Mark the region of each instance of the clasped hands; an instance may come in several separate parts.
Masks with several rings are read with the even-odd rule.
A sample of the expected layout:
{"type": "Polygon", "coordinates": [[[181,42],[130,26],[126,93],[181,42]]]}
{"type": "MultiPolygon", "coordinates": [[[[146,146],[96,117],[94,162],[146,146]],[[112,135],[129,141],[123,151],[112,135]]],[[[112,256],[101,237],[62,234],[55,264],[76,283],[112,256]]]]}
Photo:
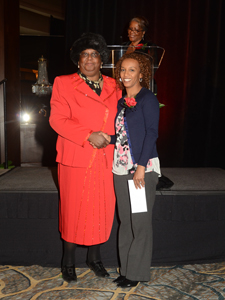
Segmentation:
{"type": "Polygon", "coordinates": [[[93,132],[89,137],[88,140],[93,147],[93,148],[97,148],[99,149],[104,148],[110,143],[111,139],[111,137],[107,134],[101,131],[97,132],[93,132]]]}

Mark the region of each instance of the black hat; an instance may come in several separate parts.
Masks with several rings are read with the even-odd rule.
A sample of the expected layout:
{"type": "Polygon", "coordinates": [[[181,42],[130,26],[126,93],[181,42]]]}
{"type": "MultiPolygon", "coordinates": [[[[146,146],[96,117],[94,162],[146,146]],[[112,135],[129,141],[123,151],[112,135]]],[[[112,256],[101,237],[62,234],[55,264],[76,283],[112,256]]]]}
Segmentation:
{"type": "Polygon", "coordinates": [[[105,40],[100,34],[92,33],[83,33],[81,37],[74,42],[70,50],[70,57],[74,64],[77,65],[80,57],[80,53],[84,50],[89,49],[93,49],[99,52],[101,59],[103,63],[107,63],[109,55],[109,51],[105,40]]]}

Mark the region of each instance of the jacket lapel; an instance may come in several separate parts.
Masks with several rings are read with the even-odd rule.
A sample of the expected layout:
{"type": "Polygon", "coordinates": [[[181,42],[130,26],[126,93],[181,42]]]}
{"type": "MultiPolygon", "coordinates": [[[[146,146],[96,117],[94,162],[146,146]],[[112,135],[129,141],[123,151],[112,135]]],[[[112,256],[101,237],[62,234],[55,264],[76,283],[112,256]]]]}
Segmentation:
{"type": "Polygon", "coordinates": [[[100,97],[104,103],[113,93],[117,92],[116,91],[115,82],[112,82],[111,78],[109,79],[108,80],[107,76],[102,75],[103,77],[103,87],[102,91],[100,95],[100,97]]]}
{"type": "Polygon", "coordinates": [[[95,101],[102,102],[99,96],[86,84],[84,80],[80,78],[80,77],[76,72],[73,77],[73,81],[72,83],[73,85],[75,90],[83,95],[84,95],[90,99],[94,100],[95,101]]]}
{"type": "MultiPolygon", "coordinates": [[[[116,92],[115,83],[113,86],[110,79],[109,81],[107,77],[103,75],[103,87],[100,96],[99,96],[86,84],[84,80],[80,78],[80,76],[76,73],[72,75],[74,89],[75,89],[82,94],[92,99],[101,103],[106,101],[112,94],[116,92]]],[[[106,103],[103,104],[106,105],[106,103]]]]}

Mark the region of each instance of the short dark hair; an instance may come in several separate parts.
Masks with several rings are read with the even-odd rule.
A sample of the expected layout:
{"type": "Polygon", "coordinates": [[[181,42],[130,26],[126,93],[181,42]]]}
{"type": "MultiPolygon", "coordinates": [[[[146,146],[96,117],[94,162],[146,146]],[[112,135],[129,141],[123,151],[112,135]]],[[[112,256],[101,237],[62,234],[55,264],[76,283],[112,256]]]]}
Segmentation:
{"type": "Polygon", "coordinates": [[[143,16],[135,16],[137,17],[133,17],[129,23],[129,26],[131,22],[134,21],[138,23],[142,29],[143,30],[146,32],[147,32],[149,25],[149,23],[147,19],[143,16]]]}
{"type": "Polygon", "coordinates": [[[116,64],[115,77],[117,83],[122,90],[125,88],[123,84],[120,80],[120,74],[122,62],[126,59],[133,59],[138,61],[140,67],[140,71],[143,77],[142,78],[142,82],[140,82],[141,86],[145,87],[149,89],[150,85],[150,82],[152,75],[151,63],[148,54],[147,54],[140,52],[131,52],[133,53],[125,54],[124,54],[116,64]]]}
{"type": "Polygon", "coordinates": [[[100,34],[92,33],[83,33],[81,37],[74,42],[70,50],[70,57],[74,64],[77,65],[80,57],[80,53],[85,50],[88,49],[93,49],[99,52],[101,59],[102,63],[107,63],[109,55],[109,51],[105,40],[100,34]]]}

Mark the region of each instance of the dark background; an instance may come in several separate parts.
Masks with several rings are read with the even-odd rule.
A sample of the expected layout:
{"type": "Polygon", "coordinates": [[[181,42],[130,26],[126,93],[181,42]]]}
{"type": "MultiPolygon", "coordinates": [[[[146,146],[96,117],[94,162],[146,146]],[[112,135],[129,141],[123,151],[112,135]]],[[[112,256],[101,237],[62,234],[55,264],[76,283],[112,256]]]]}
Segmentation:
{"type": "MultiPolygon", "coordinates": [[[[28,48],[40,49],[42,43],[42,53],[48,61],[49,82],[53,82],[55,76],[72,73],[76,70],[69,58],[69,50],[74,40],[78,38],[83,32],[94,32],[102,34],[109,45],[120,44],[127,39],[127,26],[130,19],[137,15],[144,15],[150,22],[149,38],[157,45],[163,47],[166,51],[163,61],[155,76],[158,88],[158,101],[167,105],[160,110],[160,120],[158,146],[159,155],[162,167],[216,167],[225,168],[225,143],[224,139],[225,123],[225,104],[224,39],[225,22],[223,17],[225,13],[225,2],[221,0],[156,0],[129,1],[125,0],[85,0],[79,1],[67,0],[66,7],[66,18],[65,23],[58,23],[53,17],[51,24],[51,36],[47,38],[41,37],[37,48],[34,41],[37,37],[30,42],[29,37],[21,37],[21,68],[25,63],[28,48]],[[53,35],[61,35],[64,31],[64,38],[54,38],[53,35]]],[[[39,58],[40,50],[35,57],[39,58]]]]}

